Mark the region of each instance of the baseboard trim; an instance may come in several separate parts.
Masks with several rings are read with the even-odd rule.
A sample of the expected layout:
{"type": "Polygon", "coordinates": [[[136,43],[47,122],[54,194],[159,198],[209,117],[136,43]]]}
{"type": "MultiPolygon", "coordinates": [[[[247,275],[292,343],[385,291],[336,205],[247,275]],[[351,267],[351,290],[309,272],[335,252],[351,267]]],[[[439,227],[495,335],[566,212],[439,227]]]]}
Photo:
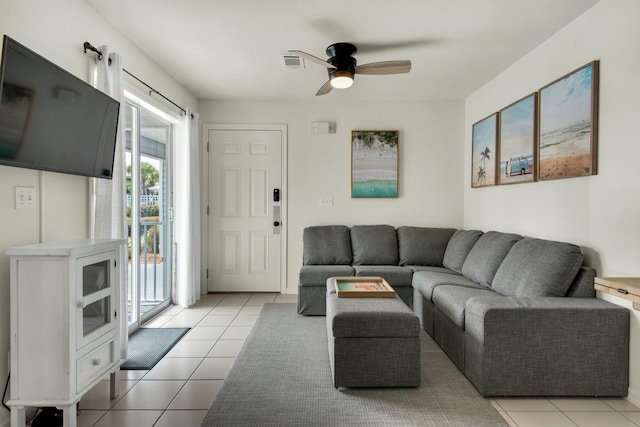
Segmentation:
{"type": "Polygon", "coordinates": [[[629,388],[628,393],[627,400],[633,404],[639,407],[640,407],[640,392],[630,389],[629,388]]]}

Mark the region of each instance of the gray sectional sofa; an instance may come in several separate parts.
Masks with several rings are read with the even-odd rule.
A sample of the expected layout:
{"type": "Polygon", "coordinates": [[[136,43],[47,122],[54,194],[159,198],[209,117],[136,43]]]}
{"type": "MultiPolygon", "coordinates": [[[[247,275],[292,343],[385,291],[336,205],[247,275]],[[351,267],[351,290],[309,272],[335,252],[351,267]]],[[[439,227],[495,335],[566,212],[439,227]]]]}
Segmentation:
{"type": "Polygon", "coordinates": [[[388,225],[361,225],[352,227],[335,225],[307,227],[303,234],[304,254],[299,283],[298,312],[304,315],[325,315],[327,278],[341,276],[380,276],[385,278],[401,298],[418,316],[423,327],[484,396],[626,396],[628,389],[629,311],[596,298],[593,286],[595,270],[583,265],[584,257],[580,248],[573,244],[532,238],[504,232],[420,227],[395,227],[388,225]]]}

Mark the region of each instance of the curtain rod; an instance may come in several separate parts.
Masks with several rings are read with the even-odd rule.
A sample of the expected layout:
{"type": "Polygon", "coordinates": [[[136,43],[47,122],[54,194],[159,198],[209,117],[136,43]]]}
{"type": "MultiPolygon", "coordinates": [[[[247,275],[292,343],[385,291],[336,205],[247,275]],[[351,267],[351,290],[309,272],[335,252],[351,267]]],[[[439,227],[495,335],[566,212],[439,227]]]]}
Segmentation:
{"type": "MultiPolygon", "coordinates": [[[[152,87],[131,73],[127,70],[123,68],[122,70],[127,74],[145,86],[150,90],[149,94],[155,93],[161,97],[165,100],[173,105],[186,114],[186,110],[174,102],[152,87]]],[[[83,46],[85,55],[88,49],[89,50],[96,53],[98,57],[98,60],[102,60],[103,56],[102,52],[96,48],[88,42],[84,42],[83,46]]],[[[194,118],[193,114],[191,114],[191,118],[194,118]]],[[[111,61],[109,58],[109,65],[111,61]]]]}

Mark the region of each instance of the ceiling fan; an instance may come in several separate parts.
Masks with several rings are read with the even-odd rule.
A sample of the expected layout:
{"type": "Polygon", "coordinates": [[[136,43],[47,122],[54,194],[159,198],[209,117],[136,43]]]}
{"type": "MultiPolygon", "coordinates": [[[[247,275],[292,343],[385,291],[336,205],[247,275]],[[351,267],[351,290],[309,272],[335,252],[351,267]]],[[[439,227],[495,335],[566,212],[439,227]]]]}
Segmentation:
{"type": "Polygon", "coordinates": [[[324,66],[328,69],[329,79],[317,92],[316,96],[324,95],[330,92],[334,88],[342,89],[350,87],[353,83],[355,74],[361,74],[378,75],[408,73],[411,68],[411,62],[408,60],[386,61],[358,65],[354,56],[357,51],[355,44],[341,42],[333,44],[327,47],[326,53],[329,57],[326,61],[320,58],[299,50],[289,50],[289,52],[299,56],[317,64],[324,66]]]}

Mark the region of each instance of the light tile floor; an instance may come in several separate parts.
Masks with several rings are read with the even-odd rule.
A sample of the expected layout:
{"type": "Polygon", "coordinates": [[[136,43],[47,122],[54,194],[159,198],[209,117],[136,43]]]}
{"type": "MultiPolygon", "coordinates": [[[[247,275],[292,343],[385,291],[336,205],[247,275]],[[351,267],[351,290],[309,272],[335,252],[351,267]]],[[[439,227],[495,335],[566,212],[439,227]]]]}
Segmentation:
{"type": "MultiPolygon", "coordinates": [[[[199,427],[241,348],[264,303],[295,303],[298,295],[260,294],[207,294],[193,307],[186,309],[176,306],[169,307],[144,327],[192,327],[191,331],[150,371],[123,371],[119,372],[120,398],[109,400],[109,380],[101,381],[81,399],[78,427],[177,427],[199,427]]],[[[640,427],[640,409],[625,399],[583,398],[496,398],[488,400],[512,427],[640,427]]]]}

